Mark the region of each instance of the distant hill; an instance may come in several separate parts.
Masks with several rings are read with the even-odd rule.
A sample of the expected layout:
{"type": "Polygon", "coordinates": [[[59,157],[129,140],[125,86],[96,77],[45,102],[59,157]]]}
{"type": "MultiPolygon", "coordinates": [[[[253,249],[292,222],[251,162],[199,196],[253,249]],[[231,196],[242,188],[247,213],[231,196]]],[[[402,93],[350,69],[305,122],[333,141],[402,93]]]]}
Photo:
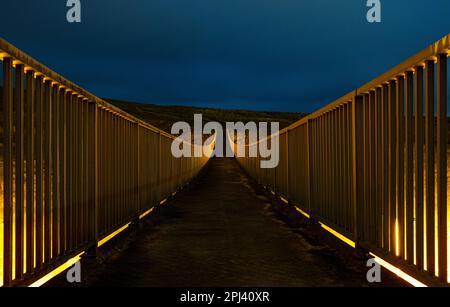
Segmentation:
{"type": "Polygon", "coordinates": [[[183,106],[164,106],[152,104],[147,104],[121,101],[112,99],[104,99],[107,101],[125,111],[149,123],[154,126],[170,133],[172,124],[178,121],[184,121],[190,123],[193,127],[194,114],[199,113],[203,114],[203,122],[213,121],[222,122],[236,122],[241,121],[245,123],[250,121],[259,122],[271,122],[275,121],[280,123],[280,129],[286,127],[305,116],[307,114],[301,113],[275,112],[268,112],[241,110],[230,110],[210,108],[203,108],[183,106]]]}

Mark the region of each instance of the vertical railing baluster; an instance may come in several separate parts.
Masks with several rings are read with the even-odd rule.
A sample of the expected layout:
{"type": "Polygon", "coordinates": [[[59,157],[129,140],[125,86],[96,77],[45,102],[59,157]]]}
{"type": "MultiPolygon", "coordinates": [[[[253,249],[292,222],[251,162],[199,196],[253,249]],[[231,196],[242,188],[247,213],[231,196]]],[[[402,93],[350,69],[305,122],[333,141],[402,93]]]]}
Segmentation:
{"type": "Polygon", "coordinates": [[[59,253],[59,243],[60,223],[59,219],[60,207],[60,192],[59,188],[60,164],[59,147],[60,137],[59,114],[60,110],[59,91],[59,85],[54,83],[52,91],[52,131],[51,129],[52,137],[52,161],[53,165],[52,170],[53,170],[52,177],[52,225],[52,249],[51,258],[53,259],[57,257],[59,253]]]}
{"type": "Polygon", "coordinates": [[[398,246],[398,256],[403,259],[405,258],[405,244],[404,237],[405,217],[404,213],[405,211],[404,188],[405,190],[404,181],[404,137],[405,115],[404,111],[405,89],[405,77],[400,75],[397,79],[397,100],[396,104],[397,126],[397,145],[396,152],[397,156],[396,167],[396,178],[397,200],[397,214],[398,234],[397,238],[398,246]]]}
{"type": "Polygon", "coordinates": [[[66,131],[67,135],[66,146],[67,155],[66,157],[67,161],[66,166],[67,198],[66,196],[67,206],[66,224],[67,234],[67,248],[66,252],[72,251],[74,244],[74,225],[73,221],[74,215],[73,209],[74,205],[74,141],[74,122],[74,108],[73,103],[74,96],[72,91],[68,91],[66,97],[66,110],[67,114],[66,131]]]}
{"type": "Polygon", "coordinates": [[[363,97],[355,95],[352,102],[352,143],[351,141],[352,149],[352,194],[353,225],[354,242],[358,247],[360,240],[360,230],[362,226],[361,213],[361,208],[364,204],[363,173],[364,166],[363,153],[363,133],[362,129],[363,121],[363,97]]]}
{"type": "Polygon", "coordinates": [[[368,179],[369,209],[368,213],[369,227],[368,235],[369,234],[368,240],[373,244],[376,242],[377,229],[376,224],[376,220],[377,216],[376,211],[376,168],[375,149],[375,103],[376,105],[375,96],[375,90],[371,90],[369,94],[369,104],[368,108],[369,112],[368,123],[367,122],[369,132],[368,137],[368,179]]]}
{"type": "Polygon", "coordinates": [[[389,110],[389,85],[384,83],[382,87],[381,102],[381,142],[382,164],[381,172],[382,190],[383,225],[383,240],[382,246],[385,251],[389,251],[390,225],[390,218],[389,195],[389,174],[391,170],[389,168],[389,131],[388,127],[389,115],[388,116],[389,110]]]}
{"type": "Polygon", "coordinates": [[[435,86],[434,78],[435,74],[434,60],[430,60],[426,62],[426,87],[425,116],[425,135],[426,183],[425,199],[426,209],[426,230],[427,270],[431,276],[435,276],[435,194],[434,190],[435,172],[435,157],[434,149],[435,145],[435,118],[434,114],[435,86]]]}
{"type": "Polygon", "coordinates": [[[44,131],[44,262],[47,263],[51,260],[51,244],[52,240],[51,235],[51,211],[52,201],[51,197],[52,185],[51,179],[52,173],[52,154],[51,150],[52,142],[52,113],[52,80],[46,79],[44,83],[44,124],[45,128],[44,131]]]}
{"type": "Polygon", "coordinates": [[[344,121],[343,117],[345,108],[345,105],[339,107],[337,111],[337,137],[338,171],[337,179],[338,181],[338,190],[337,188],[338,196],[338,202],[337,211],[339,219],[339,223],[342,228],[346,230],[346,224],[344,219],[347,209],[345,199],[345,185],[346,181],[345,166],[346,159],[344,153],[345,148],[344,135],[344,121]]]}
{"type": "Polygon", "coordinates": [[[413,120],[413,71],[406,71],[405,94],[406,101],[405,102],[405,163],[405,214],[406,248],[406,258],[408,263],[413,264],[414,262],[414,197],[413,156],[413,141],[414,137],[413,120]]]}
{"type": "Polygon", "coordinates": [[[21,280],[23,275],[24,253],[24,208],[25,196],[24,185],[25,181],[24,174],[24,97],[24,64],[17,64],[15,68],[15,93],[14,97],[15,113],[15,121],[14,125],[15,129],[15,139],[14,143],[15,147],[15,224],[15,280],[21,280]]]}
{"type": "Polygon", "coordinates": [[[389,250],[394,256],[397,252],[396,245],[397,240],[396,221],[397,216],[396,205],[396,167],[397,169],[396,160],[397,140],[396,125],[397,117],[396,113],[397,87],[396,80],[391,80],[389,84],[388,118],[389,152],[389,179],[388,187],[389,201],[389,225],[390,233],[389,250]]]}
{"type": "MultiPolygon", "coordinates": [[[[158,151],[158,180],[157,180],[159,188],[158,195],[158,202],[162,200],[163,193],[162,186],[162,163],[161,148],[162,144],[161,137],[162,139],[161,132],[159,132],[158,135],[158,147],[157,145],[158,151]]],[[[190,169],[192,170],[192,165],[190,169]]]]}
{"type": "Polygon", "coordinates": [[[66,242],[67,228],[66,218],[67,214],[67,206],[66,183],[67,185],[66,176],[66,159],[67,155],[66,150],[66,120],[67,97],[65,88],[61,87],[59,93],[59,127],[58,125],[59,133],[59,203],[60,208],[59,211],[59,252],[58,256],[62,256],[65,252],[67,248],[66,242]]]}
{"type": "Polygon", "coordinates": [[[91,172],[95,167],[90,163],[94,162],[94,158],[92,154],[92,145],[91,141],[92,139],[91,132],[95,131],[94,125],[92,123],[90,103],[86,97],[83,102],[85,120],[83,128],[85,137],[84,158],[84,165],[83,163],[84,171],[84,213],[83,215],[84,219],[84,238],[83,243],[86,244],[91,243],[91,238],[92,232],[91,228],[93,223],[91,222],[95,215],[95,210],[90,210],[92,209],[91,198],[92,193],[91,188],[94,187],[94,176],[91,172]]]}
{"type": "Polygon", "coordinates": [[[366,241],[370,241],[370,201],[370,153],[369,144],[371,140],[370,137],[370,131],[369,127],[370,121],[370,103],[369,94],[364,94],[363,99],[363,116],[362,120],[363,138],[363,144],[364,152],[363,150],[364,163],[363,172],[364,176],[363,183],[364,183],[363,188],[364,201],[361,209],[361,213],[363,217],[363,227],[362,238],[366,241]]]}
{"type": "Polygon", "coordinates": [[[42,267],[44,255],[43,254],[43,231],[44,191],[44,113],[44,83],[42,74],[36,77],[36,143],[36,148],[36,267],[41,268],[42,267]]]}
{"type": "Polygon", "coordinates": [[[34,268],[35,228],[35,218],[34,220],[35,212],[35,188],[34,183],[35,169],[35,126],[35,86],[34,71],[28,70],[26,74],[26,124],[25,128],[26,134],[26,158],[25,156],[26,164],[26,272],[31,273],[34,268]]]}
{"type": "Polygon", "coordinates": [[[13,186],[13,142],[12,138],[13,132],[13,59],[8,57],[3,59],[3,145],[3,187],[4,191],[3,218],[4,225],[3,234],[3,282],[4,286],[8,286],[11,284],[13,277],[13,272],[12,268],[13,262],[12,256],[13,236],[13,196],[12,192],[13,186]]]}
{"type": "Polygon", "coordinates": [[[347,173],[347,190],[346,192],[348,204],[348,212],[346,218],[348,222],[348,229],[351,234],[356,226],[355,226],[354,222],[356,222],[353,217],[353,205],[352,207],[353,200],[353,196],[352,192],[353,188],[353,155],[352,141],[353,139],[353,118],[352,114],[353,110],[353,100],[347,104],[346,111],[345,120],[346,130],[346,136],[345,140],[346,144],[347,173]]]}
{"type": "Polygon", "coordinates": [[[447,54],[438,54],[437,65],[437,158],[437,178],[436,182],[437,186],[437,205],[438,227],[438,245],[439,277],[442,283],[447,281],[447,267],[448,269],[447,248],[448,225],[447,218],[447,137],[448,133],[447,128],[447,98],[447,54]]]}
{"type": "Polygon", "coordinates": [[[107,206],[108,210],[106,227],[105,230],[109,230],[111,226],[112,216],[113,218],[113,212],[114,206],[112,193],[113,189],[113,177],[112,168],[113,154],[114,154],[112,146],[111,136],[113,132],[112,118],[110,110],[105,110],[106,122],[105,126],[107,133],[107,152],[109,153],[107,156],[107,162],[106,167],[107,171],[106,175],[107,185],[107,206]]]}
{"type": "Polygon", "coordinates": [[[374,105],[375,112],[374,132],[375,134],[374,145],[375,175],[375,184],[374,188],[375,196],[376,229],[376,245],[378,248],[382,248],[383,234],[383,223],[382,225],[383,217],[383,195],[382,168],[383,162],[382,141],[383,137],[382,134],[384,131],[382,128],[382,87],[377,87],[375,93],[375,107],[374,105]]]}
{"type": "Polygon", "coordinates": [[[80,97],[79,101],[81,114],[80,119],[81,123],[80,129],[81,129],[80,133],[81,135],[80,174],[79,181],[80,179],[80,244],[84,245],[87,241],[87,237],[89,225],[86,217],[88,201],[87,198],[87,185],[89,181],[86,164],[87,166],[88,141],[87,128],[89,124],[87,109],[87,102],[84,97],[80,97]]]}
{"type": "Polygon", "coordinates": [[[89,184],[89,198],[88,196],[89,206],[88,214],[89,222],[89,233],[88,240],[91,246],[90,252],[95,255],[97,250],[97,243],[99,238],[98,234],[99,226],[99,207],[100,203],[99,194],[99,172],[100,174],[99,165],[99,145],[100,141],[99,136],[99,122],[100,112],[95,102],[88,102],[89,126],[88,124],[89,140],[89,152],[88,167],[89,173],[88,175],[90,179],[89,184]]]}
{"type": "Polygon", "coordinates": [[[80,105],[78,95],[77,93],[74,93],[73,98],[73,122],[72,120],[73,128],[73,166],[72,170],[73,174],[72,178],[73,190],[72,198],[73,198],[72,214],[73,216],[72,221],[73,219],[73,248],[78,246],[80,239],[79,218],[80,196],[80,147],[81,143],[80,128],[80,105]]]}
{"type": "MultiPolygon", "coordinates": [[[[285,157],[286,161],[285,166],[285,175],[286,181],[285,186],[286,190],[286,198],[289,202],[290,201],[290,197],[289,180],[289,166],[290,168],[289,159],[289,130],[286,130],[285,135],[286,142],[285,143],[286,148],[285,149],[285,157]]],[[[255,175],[257,172],[257,170],[259,167],[256,162],[257,162],[255,157],[254,159],[255,161],[255,175]]]]}
{"type": "Polygon", "coordinates": [[[141,201],[142,203],[141,178],[141,163],[141,155],[142,157],[141,151],[140,153],[142,147],[141,140],[141,133],[140,128],[141,130],[139,123],[135,124],[136,135],[135,140],[137,148],[136,149],[136,185],[135,190],[137,202],[136,200],[136,210],[138,217],[143,211],[142,206],[141,201]]]}
{"type": "Polygon", "coordinates": [[[308,201],[307,206],[308,210],[307,212],[313,217],[312,206],[314,201],[313,186],[313,178],[312,174],[314,170],[313,166],[315,162],[314,149],[312,145],[312,134],[313,132],[312,121],[308,120],[305,125],[306,125],[306,141],[307,163],[307,181],[308,201]]]}
{"type": "Polygon", "coordinates": [[[423,270],[424,266],[424,198],[423,161],[424,131],[423,94],[424,94],[423,87],[423,66],[416,66],[415,82],[414,86],[415,104],[415,165],[415,191],[416,233],[415,239],[416,245],[416,264],[419,270],[423,270]]]}

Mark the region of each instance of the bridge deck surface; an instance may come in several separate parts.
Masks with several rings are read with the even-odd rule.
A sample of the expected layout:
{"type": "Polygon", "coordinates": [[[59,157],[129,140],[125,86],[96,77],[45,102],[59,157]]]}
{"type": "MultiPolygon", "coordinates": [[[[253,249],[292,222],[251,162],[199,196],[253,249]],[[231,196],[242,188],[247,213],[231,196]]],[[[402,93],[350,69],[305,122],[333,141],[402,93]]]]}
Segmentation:
{"type": "Polygon", "coordinates": [[[335,250],[319,244],[314,244],[283,222],[272,209],[268,199],[262,194],[257,192],[234,160],[230,159],[213,159],[196,184],[181,193],[162,210],[158,214],[158,222],[144,231],[139,232],[123,250],[118,251],[99,265],[86,281],[88,286],[356,286],[367,285],[364,267],[360,269],[340,259],[335,250]]]}

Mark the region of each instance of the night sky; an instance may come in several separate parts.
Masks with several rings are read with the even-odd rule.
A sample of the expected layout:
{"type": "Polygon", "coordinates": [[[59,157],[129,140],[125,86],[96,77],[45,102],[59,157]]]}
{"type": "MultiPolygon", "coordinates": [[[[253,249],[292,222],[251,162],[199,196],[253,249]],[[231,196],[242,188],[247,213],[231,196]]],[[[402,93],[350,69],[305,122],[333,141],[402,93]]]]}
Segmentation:
{"type": "Polygon", "coordinates": [[[310,112],[328,103],[377,76],[450,32],[450,0],[382,0],[382,24],[371,24],[366,21],[366,0],[92,0],[82,0],[82,24],[69,24],[66,20],[66,0],[2,0],[0,11],[0,36],[72,81],[100,97],[161,104],[188,105],[263,110],[310,112]]]}

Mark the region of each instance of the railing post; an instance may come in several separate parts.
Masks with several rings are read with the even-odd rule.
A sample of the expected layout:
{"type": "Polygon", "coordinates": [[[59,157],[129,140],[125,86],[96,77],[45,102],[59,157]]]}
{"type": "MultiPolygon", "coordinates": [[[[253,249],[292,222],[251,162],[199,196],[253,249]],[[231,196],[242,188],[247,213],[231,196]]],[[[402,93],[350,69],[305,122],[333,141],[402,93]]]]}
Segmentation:
{"type": "Polygon", "coordinates": [[[86,124],[89,130],[88,138],[86,141],[88,148],[88,166],[86,175],[89,182],[87,197],[88,207],[88,214],[89,219],[86,221],[86,225],[91,229],[87,230],[89,234],[88,239],[90,246],[87,251],[87,257],[95,257],[97,253],[97,243],[99,238],[98,227],[98,211],[99,201],[98,199],[99,195],[98,190],[99,186],[98,182],[99,166],[98,160],[99,148],[99,140],[98,135],[99,129],[98,112],[98,108],[95,102],[88,101],[87,104],[86,124]]]}
{"type": "Polygon", "coordinates": [[[36,172],[36,206],[35,210],[36,220],[36,245],[35,243],[36,251],[35,260],[37,269],[42,266],[43,258],[43,199],[44,201],[43,183],[44,179],[43,174],[44,167],[43,158],[43,133],[44,129],[43,122],[43,106],[44,102],[43,97],[43,78],[42,75],[36,76],[36,99],[35,103],[36,111],[36,164],[36,172]]]}
{"type": "MultiPolygon", "coordinates": [[[[290,200],[290,196],[289,181],[289,129],[287,129],[286,132],[286,158],[285,156],[286,162],[286,199],[288,202],[289,204],[290,200]]],[[[256,158],[255,161],[255,174],[256,172],[256,168],[258,167],[256,164],[256,158]]]]}
{"type": "Polygon", "coordinates": [[[60,189],[60,221],[59,219],[60,227],[59,226],[60,233],[59,235],[60,239],[60,245],[59,254],[63,255],[67,248],[67,194],[66,196],[67,191],[66,184],[67,186],[67,157],[66,148],[67,136],[66,138],[67,130],[66,123],[67,98],[66,98],[68,94],[65,88],[61,87],[59,94],[60,111],[59,116],[59,126],[60,134],[59,132],[60,141],[59,139],[60,163],[59,167],[60,183],[59,187],[60,189]]]}
{"type": "Polygon", "coordinates": [[[52,214],[52,249],[51,258],[54,259],[59,255],[59,230],[61,226],[59,222],[59,214],[61,209],[60,202],[60,190],[59,188],[60,182],[59,178],[60,174],[60,150],[59,152],[60,132],[59,121],[60,103],[59,99],[60,95],[59,91],[60,89],[59,85],[55,83],[52,87],[52,107],[51,116],[53,117],[52,122],[52,127],[51,136],[52,140],[51,151],[53,163],[53,168],[51,179],[52,189],[52,206],[51,210],[52,214]]]}
{"type": "Polygon", "coordinates": [[[427,269],[428,273],[433,277],[435,274],[435,196],[435,180],[434,176],[435,162],[435,131],[434,103],[435,97],[435,84],[434,80],[435,74],[434,61],[431,60],[426,61],[426,66],[425,107],[425,155],[426,163],[425,167],[426,173],[426,189],[425,193],[426,215],[426,231],[427,269]]]}
{"type": "Polygon", "coordinates": [[[52,123],[53,119],[51,114],[52,108],[52,81],[48,79],[44,81],[44,179],[44,249],[44,263],[50,262],[51,256],[51,219],[50,221],[51,213],[51,177],[53,166],[51,147],[52,143],[52,123]]]}
{"type": "Polygon", "coordinates": [[[397,135],[396,140],[397,140],[396,147],[396,180],[397,202],[397,214],[398,234],[397,238],[398,246],[398,255],[401,259],[405,259],[405,244],[404,237],[405,233],[404,229],[405,225],[405,193],[404,185],[405,183],[405,164],[404,154],[405,142],[405,76],[402,75],[397,77],[396,118],[396,131],[397,135]]]}
{"type": "Polygon", "coordinates": [[[313,196],[312,191],[312,181],[313,175],[312,177],[313,170],[312,165],[311,165],[313,157],[312,150],[312,140],[311,135],[312,129],[310,120],[307,120],[306,125],[306,130],[307,158],[307,168],[308,180],[307,178],[308,186],[308,212],[311,218],[312,218],[314,214],[312,208],[312,200],[313,196]]]}
{"type": "Polygon", "coordinates": [[[358,246],[360,236],[359,232],[360,228],[359,211],[359,207],[363,202],[364,197],[363,182],[363,160],[361,157],[363,151],[362,128],[362,110],[363,96],[358,96],[356,92],[352,102],[352,170],[353,188],[352,203],[354,226],[353,232],[355,245],[358,246]]]}
{"type": "MultiPolygon", "coordinates": [[[[162,194],[163,196],[162,189],[162,167],[161,162],[162,164],[161,148],[162,144],[161,139],[161,132],[158,132],[158,183],[159,189],[158,202],[162,201],[162,194]]],[[[192,174],[191,175],[192,177],[192,174]]]]}
{"type": "Polygon", "coordinates": [[[136,185],[137,205],[137,213],[138,217],[141,212],[141,198],[140,191],[141,193],[140,182],[140,154],[140,128],[139,123],[136,123],[136,144],[137,148],[136,157],[137,160],[136,165],[136,185]]]}
{"type": "Polygon", "coordinates": [[[387,252],[389,249],[389,233],[390,229],[389,210],[389,197],[388,193],[389,189],[389,175],[388,160],[389,151],[388,147],[389,143],[388,118],[389,87],[388,84],[382,84],[380,105],[381,113],[381,148],[382,164],[380,173],[381,177],[382,190],[381,203],[383,214],[382,221],[383,233],[382,246],[387,252]]]}
{"type": "Polygon", "coordinates": [[[4,286],[10,286],[12,279],[12,237],[13,225],[12,220],[13,216],[12,212],[13,206],[13,197],[12,190],[13,184],[12,153],[13,149],[12,145],[13,119],[13,95],[12,91],[13,87],[12,76],[12,66],[13,62],[12,58],[4,58],[3,65],[3,76],[4,80],[3,87],[3,141],[3,160],[4,166],[3,177],[4,187],[3,185],[4,195],[4,209],[3,216],[4,220],[3,263],[3,282],[4,286]]]}
{"type": "Polygon", "coordinates": [[[414,264],[414,190],[413,143],[413,97],[414,93],[413,80],[413,71],[407,71],[405,81],[405,182],[406,186],[405,193],[405,229],[406,233],[405,236],[406,246],[405,255],[408,263],[414,264]]]}
{"type": "Polygon", "coordinates": [[[389,170],[388,183],[389,215],[389,227],[390,231],[389,236],[389,250],[392,254],[396,254],[396,192],[396,145],[397,141],[396,126],[396,102],[397,90],[396,80],[389,80],[388,114],[388,136],[389,140],[388,151],[388,166],[389,170]]]}
{"type": "Polygon", "coordinates": [[[437,61],[437,183],[437,204],[438,226],[438,245],[439,277],[442,282],[446,282],[447,280],[447,227],[447,157],[447,79],[447,53],[443,54],[439,54],[437,61]]]}
{"type": "Polygon", "coordinates": [[[93,103],[94,113],[93,111],[94,142],[94,216],[95,214],[93,229],[93,237],[96,248],[99,237],[98,217],[99,213],[99,179],[98,181],[99,175],[99,150],[98,146],[99,142],[99,110],[95,102],[93,103]]]}
{"type": "Polygon", "coordinates": [[[419,271],[424,269],[424,189],[424,182],[423,178],[424,174],[423,167],[424,158],[423,160],[424,130],[423,93],[424,95],[423,86],[423,66],[418,65],[416,69],[414,88],[415,114],[414,118],[415,122],[415,160],[414,158],[415,166],[415,176],[416,180],[415,185],[415,197],[416,201],[415,205],[416,217],[416,234],[415,238],[416,246],[416,260],[419,271]]]}
{"type": "Polygon", "coordinates": [[[15,70],[15,93],[14,97],[15,113],[15,193],[15,279],[18,280],[22,279],[23,273],[23,254],[24,250],[23,245],[24,235],[23,237],[24,223],[23,225],[24,217],[24,181],[25,181],[24,174],[24,64],[17,64],[15,70]]]}
{"type": "Polygon", "coordinates": [[[35,110],[34,106],[35,102],[35,88],[34,71],[30,70],[27,70],[26,77],[27,80],[26,85],[26,123],[25,127],[26,133],[26,152],[25,156],[26,162],[26,201],[26,270],[27,274],[32,271],[34,267],[35,222],[34,218],[35,210],[35,196],[34,175],[35,139],[35,123],[34,118],[35,114],[35,110]],[[33,180],[28,179],[33,177],[33,180]]]}

